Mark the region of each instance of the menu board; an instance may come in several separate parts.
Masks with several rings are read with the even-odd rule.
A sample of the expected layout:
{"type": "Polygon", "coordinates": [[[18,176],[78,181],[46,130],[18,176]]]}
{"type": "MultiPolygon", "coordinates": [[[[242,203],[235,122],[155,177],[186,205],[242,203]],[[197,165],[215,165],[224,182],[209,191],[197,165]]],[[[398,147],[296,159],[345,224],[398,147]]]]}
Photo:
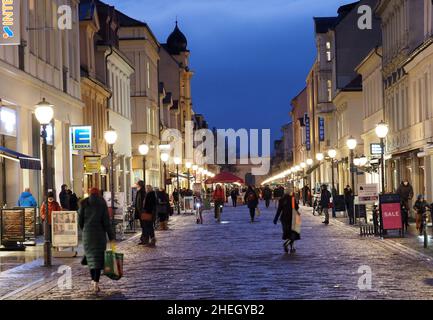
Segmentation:
{"type": "Polygon", "coordinates": [[[1,212],[1,240],[2,244],[10,242],[25,242],[25,224],[24,209],[3,209],[1,212]]]}
{"type": "Polygon", "coordinates": [[[24,210],[25,218],[25,237],[28,239],[35,239],[36,237],[36,211],[37,209],[33,207],[18,207],[13,209],[24,210]]]}
{"type": "Polygon", "coordinates": [[[52,211],[52,236],[53,246],[62,248],[73,247],[78,246],[78,219],[76,211],[52,211]]]}

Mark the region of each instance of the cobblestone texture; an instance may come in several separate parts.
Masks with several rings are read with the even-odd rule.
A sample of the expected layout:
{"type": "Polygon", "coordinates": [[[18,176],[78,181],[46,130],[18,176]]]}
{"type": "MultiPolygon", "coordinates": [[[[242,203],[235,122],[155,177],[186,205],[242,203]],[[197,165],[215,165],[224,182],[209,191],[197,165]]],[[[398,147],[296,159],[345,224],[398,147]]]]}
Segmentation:
{"type": "MultiPolygon", "coordinates": [[[[262,215],[255,224],[250,224],[248,210],[244,207],[235,208],[224,208],[222,224],[215,224],[211,213],[205,214],[205,225],[197,225],[193,216],[176,217],[170,221],[171,231],[157,232],[158,242],[155,249],[136,246],[137,239],[133,238],[119,245],[119,251],[125,252],[125,277],[116,282],[102,276],[101,285],[102,293],[97,296],[89,293],[89,282],[88,270],[80,265],[78,259],[71,260],[73,275],[73,290],[61,291],[57,285],[58,275],[52,275],[29,287],[10,293],[2,298],[13,299],[176,299],[245,299],[249,300],[308,299],[433,299],[433,286],[432,259],[428,256],[409,248],[398,242],[373,238],[360,238],[357,229],[349,227],[334,219],[329,226],[322,225],[322,217],[313,217],[308,209],[302,209],[303,217],[302,239],[297,244],[297,254],[288,255],[283,252],[281,237],[281,225],[275,226],[272,222],[275,210],[262,209],[262,215]],[[358,268],[364,265],[371,267],[373,274],[371,291],[361,291],[358,287],[358,268]]],[[[1,286],[9,277],[0,275],[1,286]]]]}

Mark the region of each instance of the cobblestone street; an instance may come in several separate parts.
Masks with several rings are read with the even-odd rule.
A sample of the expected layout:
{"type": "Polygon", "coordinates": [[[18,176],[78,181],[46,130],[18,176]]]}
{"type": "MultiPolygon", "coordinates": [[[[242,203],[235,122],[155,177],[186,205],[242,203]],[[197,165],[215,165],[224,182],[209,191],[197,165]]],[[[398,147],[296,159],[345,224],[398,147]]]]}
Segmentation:
{"type": "Polygon", "coordinates": [[[297,243],[297,254],[288,255],[283,252],[280,227],[272,224],[275,209],[263,210],[256,224],[250,224],[247,210],[244,206],[236,209],[229,207],[224,210],[222,224],[215,224],[211,213],[205,214],[205,225],[197,225],[193,216],[174,217],[170,222],[171,231],[157,233],[158,241],[156,249],[144,248],[136,245],[137,239],[133,238],[119,245],[119,251],[125,252],[125,277],[116,283],[103,276],[101,282],[102,292],[98,297],[89,293],[88,270],[80,265],[78,258],[71,262],[73,277],[73,290],[60,290],[57,285],[58,275],[52,275],[34,285],[7,295],[7,299],[182,299],[255,299],[259,300],[294,299],[433,299],[433,267],[428,257],[393,241],[368,238],[360,239],[357,231],[334,220],[328,228],[321,223],[321,217],[315,217],[303,208],[303,223],[302,240],[297,243]],[[358,268],[365,265],[372,267],[372,290],[362,292],[358,287],[358,268]]]}

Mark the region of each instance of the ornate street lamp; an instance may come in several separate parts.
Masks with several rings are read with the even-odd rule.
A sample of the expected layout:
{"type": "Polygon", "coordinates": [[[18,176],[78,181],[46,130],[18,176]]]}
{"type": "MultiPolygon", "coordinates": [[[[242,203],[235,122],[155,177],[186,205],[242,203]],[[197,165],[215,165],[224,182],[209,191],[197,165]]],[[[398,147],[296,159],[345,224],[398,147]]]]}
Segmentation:
{"type": "MultiPolygon", "coordinates": [[[[177,183],[177,187],[179,200],[180,200],[180,188],[179,171],[179,166],[182,162],[182,159],[179,157],[174,157],[173,160],[176,166],[176,171],[177,183]]],[[[180,215],[180,202],[181,201],[177,201],[177,205],[178,215],[180,215]]]]}
{"type": "MultiPolygon", "coordinates": [[[[384,195],[386,191],[385,188],[385,139],[388,135],[389,131],[389,126],[382,120],[376,127],[376,134],[380,140],[381,150],[381,171],[382,195],[384,195]]],[[[382,213],[380,213],[380,235],[382,238],[383,232],[383,220],[382,213]]]]}
{"type": "Polygon", "coordinates": [[[160,158],[163,163],[164,173],[164,182],[163,184],[165,190],[167,186],[167,162],[168,162],[170,157],[168,153],[163,152],[162,154],[161,152],[160,158]]]}
{"type": "Polygon", "coordinates": [[[35,115],[42,128],[41,136],[43,140],[43,147],[42,145],[43,153],[43,188],[45,205],[46,211],[45,210],[44,233],[44,266],[49,267],[52,265],[51,242],[51,237],[49,216],[48,203],[48,157],[47,134],[47,125],[50,124],[54,116],[54,106],[46,101],[45,98],[35,106],[35,115]]]}
{"type": "Polygon", "coordinates": [[[316,155],[316,159],[320,162],[324,160],[324,154],[322,153],[317,153],[316,155]]]}
{"type": "Polygon", "coordinates": [[[145,187],[146,185],[146,157],[148,154],[150,149],[148,145],[147,144],[143,142],[139,147],[138,149],[140,154],[143,156],[143,180],[145,187]]]}
{"type": "MultiPolygon", "coordinates": [[[[350,166],[349,164],[351,174],[351,178],[352,190],[356,191],[355,186],[355,176],[354,157],[354,150],[356,149],[357,145],[357,141],[353,136],[349,136],[351,137],[347,140],[346,144],[350,151],[350,161],[349,159],[350,166]]],[[[359,224],[361,223],[360,220],[360,215],[359,218],[359,224]]],[[[353,212],[355,212],[354,208],[353,207],[353,212]]]]}
{"type": "Polygon", "coordinates": [[[111,210],[112,218],[114,221],[115,207],[115,201],[114,180],[114,145],[117,141],[118,137],[117,133],[111,126],[110,129],[104,133],[104,138],[109,147],[110,163],[110,181],[111,203],[111,210]]]}

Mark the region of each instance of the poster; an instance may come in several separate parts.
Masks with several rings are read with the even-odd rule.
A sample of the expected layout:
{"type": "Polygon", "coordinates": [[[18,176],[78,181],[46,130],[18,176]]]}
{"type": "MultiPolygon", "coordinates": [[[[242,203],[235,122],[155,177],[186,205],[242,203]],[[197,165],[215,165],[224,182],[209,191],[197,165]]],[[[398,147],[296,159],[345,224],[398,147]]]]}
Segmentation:
{"type": "Polygon", "coordinates": [[[389,195],[382,195],[380,198],[383,227],[384,230],[395,230],[403,228],[401,211],[400,196],[391,194],[389,195]]]}
{"type": "Polygon", "coordinates": [[[15,209],[13,210],[5,209],[1,211],[1,240],[2,244],[9,242],[25,242],[25,224],[24,209],[15,209]]]}
{"type": "Polygon", "coordinates": [[[379,199],[379,185],[377,184],[360,184],[358,187],[358,203],[361,204],[375,204],[379,199]]]}
{"type": "Polygon", "coordinates": [[[194,198],[192,197],[185,197],[183,198],[184,204],[184,209],[185,213],[194,213],[194,198]]]}
{"type": "Polygon", "coordinates": [[[35,239],[36,237],[36,213],[37,209],[33,207],[21,208],[17,207],[16,210],[24,210],[25,230],[25,237],[28,239],[35,239]]]}
{"type": "MultiPolygon", "coordinates": [[[[126,209],[126,194],[123,192],[117,192],[115,193],[114,204],[114,219],[121,220],[123,220],[124,216],[124,213],[126,209]]],[[[103,196],[106,202],[109,209],[111,208],[111,192],[107,191],[108,192],[104,192],[103,196]]]]}
{"type": "Polygon", "coordinates": [[[84,160],[85,173],[90,174],[99,174],[101,171],[101,165],[102,165],[100,156],[86,156],[85,155],[84,160]]]}
{"type": "Polygon", "coordinates": [[[53,247],[58,247],[62,248],[69,247],[74,247],[78,246],[78,215],[76,211],[54,211],[52,214],[52,239],[53,247]]]}

